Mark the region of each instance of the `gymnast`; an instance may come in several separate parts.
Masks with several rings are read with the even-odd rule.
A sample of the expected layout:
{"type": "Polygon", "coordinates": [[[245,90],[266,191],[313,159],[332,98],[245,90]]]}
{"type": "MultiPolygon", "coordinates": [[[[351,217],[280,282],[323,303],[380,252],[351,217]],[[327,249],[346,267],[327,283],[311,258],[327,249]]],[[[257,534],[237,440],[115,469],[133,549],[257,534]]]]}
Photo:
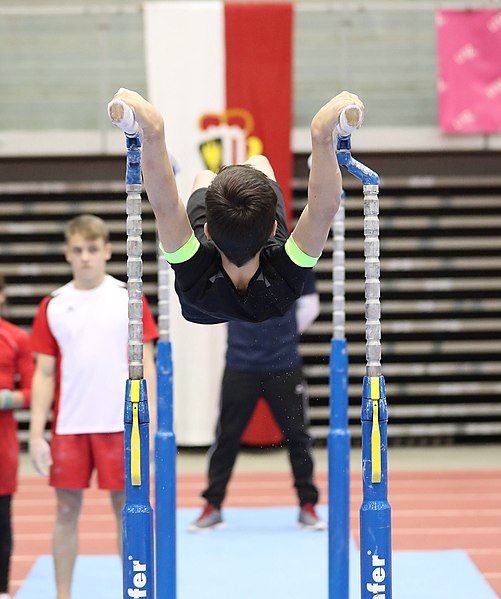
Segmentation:
{"type": "MultiPolygon", "coordinates": [[[[202,171],[195,178],[191,195],[186,207],[179,195],[164,138],[164,120],[159,110],[135,92],[121,88],[108,106],[114,107],[126,105],[132,109],[138,126],[142,131],[142,169],[146,191],[157,221],[161,250],[175,272],[175,285],[184,318],[198,324],[212,324],[235,320],[258,322],[285,314],[301,295],[307,271],[316,264],[324,248],[334,216],[339,208],[342,188],[342,180],[333,142],[333,136],[343,110],[349,125],[358,126],[364,107],[357,95],[344,91],[325,104],[311,120],[312,153],[308,189],[308,201],[292,233],[287,229],[283,196],[269,161],[264,155],[251,156],[244,164],[224,166],[217,175],[209,170],[202,171]]],[[[109,107],[112,120],[119,121],[121,117],[109,107]]]]}

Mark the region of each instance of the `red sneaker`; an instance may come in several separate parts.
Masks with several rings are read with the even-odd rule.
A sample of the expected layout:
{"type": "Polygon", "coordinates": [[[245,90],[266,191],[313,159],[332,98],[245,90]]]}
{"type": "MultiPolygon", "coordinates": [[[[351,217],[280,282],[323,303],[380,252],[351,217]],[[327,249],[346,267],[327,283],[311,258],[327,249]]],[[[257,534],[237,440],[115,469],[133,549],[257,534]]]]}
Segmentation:
{"type": "Polygon", "coordinates": [[[324,530],[327,528],[327,524],[322,520],[321,520],[316,511],[314,504],[310,503],[301,506],[298,519],[298,525],[303,528],[311,530],[324,530]]]}
{"type": "Polygon", "coordinates": [[[221,527],[224,525],[220,509],[211,504],[207,504],[199,517],[187,527],[189,532],[197,532],[206,531],[221,527]]]}

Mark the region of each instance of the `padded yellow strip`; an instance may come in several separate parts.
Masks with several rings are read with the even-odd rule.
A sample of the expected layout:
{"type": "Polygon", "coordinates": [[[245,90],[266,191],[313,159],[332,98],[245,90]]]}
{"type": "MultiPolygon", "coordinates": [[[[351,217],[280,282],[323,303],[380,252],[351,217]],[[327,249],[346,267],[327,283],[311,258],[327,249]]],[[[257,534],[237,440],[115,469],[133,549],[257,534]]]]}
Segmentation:
{"type": "Polygon", "coordinates": [[[132,407],[132,423],[131,446],[131,480],[133,486],[141,486],[141,451],[140,444],[139,421],[139,414],[138,412],[140,396],[140,380],[132,380],[130,388],[132,407]]]}
{"type": "Polygon", "coordinates": [[[373,420],[371,440],[372,466],[372,483],[381,483],[381,442],[379,425],[378,414],[378,401],[373,401],[373,420]]]}
{"type": "Polygon", "coordinates": [[[160,249],[168,262],[172,264],[178,264],[186,261],[193,257],[197,251],[200,245],[200,244],[193,231],[192,234],[187,242],[177,250],[174,252],[166,252],[161,242],[159,245],[160,249]]]}
{"type": "Polygon", "coordinates": [[[371,451],[372,473],[372,483],[381,483],[381,440],[379,424],[379,410],[380,386],[379,377],[371,377],[370,380],[371,395],[373,411],[373,416],[371,440],[371,451]]]}
{"type": "Polygon", "coordinates": [[[285,244],[285,249],[287,254],[293,263],[294,262],[297,266],[304,267],[311,267],[315,266],[319,258],[320,257],[313,257],[309,255],[304,252],[299,248],[291,235],[287,240],[285,244]]]}

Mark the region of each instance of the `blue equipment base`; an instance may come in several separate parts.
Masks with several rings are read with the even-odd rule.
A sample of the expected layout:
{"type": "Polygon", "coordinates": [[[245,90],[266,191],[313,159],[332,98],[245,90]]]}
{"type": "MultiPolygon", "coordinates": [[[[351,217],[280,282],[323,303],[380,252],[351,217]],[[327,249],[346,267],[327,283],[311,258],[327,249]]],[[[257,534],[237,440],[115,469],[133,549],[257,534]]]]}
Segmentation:
{"type": "MultiPolygon", "coordinates": [[[[178,536],[178,599],[275,599],[283,597],[290,599],[303,599],[307,597],[327,597],[327,548],[328,538],[326,532],[303,531],[295,526],[298,509],[293,507],[273,508],[228,508],[223,511],[226,525],[223,529],[197,534],[185,532],[187,525],[200,514],[198,509],[180,509],[177,514],[178,536]]],[[[452,597],[456,599],[499,599],[463,550],[421,552],[393,552],[393,596],[405,599],[441,599],[452,597]]],[[[115,556],[105,555],[79,556],[75,570],[73,599],[118,599],[121,595],[122,576],[120,560],[115,556]]],[[[14,599],[55,599],[52,558],[48,556],[40,556],[14,599]]],[[[360,599],[360,587],[358,553],[353,542],[350,548],[350,599],[360,599]]],[[[327,515],[325,506],[320,506],[319,512],[324,519],[327,515]]]]}

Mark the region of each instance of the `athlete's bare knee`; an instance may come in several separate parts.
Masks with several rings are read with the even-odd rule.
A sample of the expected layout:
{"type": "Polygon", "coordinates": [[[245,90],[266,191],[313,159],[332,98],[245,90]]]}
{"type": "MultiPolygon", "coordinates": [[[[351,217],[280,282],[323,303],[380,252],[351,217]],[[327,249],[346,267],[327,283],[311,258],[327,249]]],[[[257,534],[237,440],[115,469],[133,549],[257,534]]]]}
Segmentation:
{"type": "Polygon", "coordinates": [[[62,524],[70,523],[78,520],[81,509],[82,501],[82,491],[77,491],[57,490],[57,521],[62,524]]]}

